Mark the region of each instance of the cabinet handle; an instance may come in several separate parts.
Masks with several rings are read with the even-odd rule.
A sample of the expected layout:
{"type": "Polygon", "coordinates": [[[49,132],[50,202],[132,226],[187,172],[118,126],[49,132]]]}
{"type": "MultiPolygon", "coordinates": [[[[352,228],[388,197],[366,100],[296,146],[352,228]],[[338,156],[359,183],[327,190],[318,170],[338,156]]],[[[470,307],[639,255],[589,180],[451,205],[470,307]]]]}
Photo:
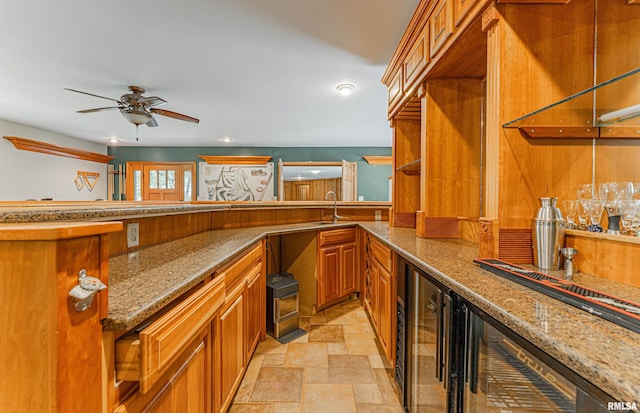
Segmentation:
{"type": "Polygon", "coordinates": [[[78,275],[78,284],[69,291],[69,296],[77,312],[82,312],[88,309],[92,302],[95,294],[107,288],[107,287],[102,281],[95,277],[88,276],[85,269],[81,269],[78,275]]]}

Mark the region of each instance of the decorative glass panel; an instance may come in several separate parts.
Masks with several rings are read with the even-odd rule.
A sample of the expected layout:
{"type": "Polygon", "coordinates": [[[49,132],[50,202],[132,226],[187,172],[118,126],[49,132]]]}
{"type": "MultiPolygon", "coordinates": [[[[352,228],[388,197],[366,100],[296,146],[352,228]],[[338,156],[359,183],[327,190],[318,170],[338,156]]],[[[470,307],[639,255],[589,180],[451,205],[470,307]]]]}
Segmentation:
{"type": "Polygon", "coordinates": [[[167,171],[165,170],[159,170],[158,173],[158,188],[161,189],[166,189],[167,187],[167,171]]]}
{"type": "Polygon", "coordinates": [[[167,188],[170,189],[175,189],[175,170],[168,170],[167,183],[167,188]]]}
{"type": "Polygon", "coordinates": [[[149,188],[152,189],[157,189],[158,187],[157,181],[158,171],[156,170],[150,170],[149,173],[149,188]]]}
{"type": "Polygon", "coordinates": [[[134,173],[134,200],[137,201],[141,201],[142,199],[142,181],[141,176],[142,178],[141,170],[135,170],[134,173]]]}
{"type": "Polygon", "coordinates": [[[192,201],[192,171],[190,170],[186,170],[184,171],[183,182],[183,196],[184,194],[183,200],[186,201],[192,201]]]}

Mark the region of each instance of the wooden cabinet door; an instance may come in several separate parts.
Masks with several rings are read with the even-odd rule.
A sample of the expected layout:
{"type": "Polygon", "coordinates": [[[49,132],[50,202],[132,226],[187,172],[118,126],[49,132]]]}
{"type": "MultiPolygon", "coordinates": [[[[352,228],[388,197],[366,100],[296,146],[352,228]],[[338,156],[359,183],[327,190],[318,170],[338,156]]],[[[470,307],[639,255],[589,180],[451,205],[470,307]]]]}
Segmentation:
{"type": "Polygon", "coordinates": [[[351,243],[340,247],[340,269],[339,273],[340,287],[339,295],[342,296],[355,292],[357,289],[356,262],[356,243],[351,243]]]}
{"type": "Polygon", "coordinates": [[[340,253],[340,246],[321,247],[319,251],[318,280],[318,307],[330,301],[340,297],[339,292],[340,253]]]}
{"type": "Polygon", "coordinates": [[[200,343],[190,357],[172,378],[168,385],[163,389],[145,411],[152,413],[203,413],[210,412],[210,392],[207,387],[208,382],[206,373],[210,371],[207,364],[207,338],[200,343]]]}
{"type": "Polygon", "coordinates": [[[244,285],[242,285],[230,295],[228,303],[222,310],[218,319],[217,340],[219,340],[219,344],[218,348],[222,356],[220,359],[220,374],[216,381],[219,387],[221,396],[220,400],[221,411],[226,411],[231,402],[245,370],[244,320],[244,294],[243,296],[244,285]]]}
{"type": "Polygon", "coordinates": [[[247,310],[246,333],[246,363],[247,365],[254,351],[262,337],[263,329],[263,320],[266,316],[265,311],[266,290],[265,279],[262,269],[262,263],[258,263],[251,269],[249,278],[247,282],[247,288],[245,293],[247,310]]]}
{"type": "Polygon", "coordinates": [[[384,267],[379,266],[378,286],[377,287],[378,297],[377,304],[379,317],[378,328],[378,332],[379,338],[388,355],[388,349],[391,343],[391,318],[392,314],[391,309],[391,295],[392,289],[391,276],[384,267]]]}
{"type": "Polygon", "coordinates": [[[380,266],[376,259],[372,259],[371,270],[371,313],[370,313],[373,323],[374,327],[378,332],[380,321],[380,299],[379,294],[380,282],[379,280],[380,266]]]}

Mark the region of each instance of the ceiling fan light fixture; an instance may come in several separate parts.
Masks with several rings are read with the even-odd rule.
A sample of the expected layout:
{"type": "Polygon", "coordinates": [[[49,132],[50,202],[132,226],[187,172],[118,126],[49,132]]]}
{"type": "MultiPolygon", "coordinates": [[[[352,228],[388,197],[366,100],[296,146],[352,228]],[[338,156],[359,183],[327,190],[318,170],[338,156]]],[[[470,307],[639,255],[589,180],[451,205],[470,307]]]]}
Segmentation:
{"type": "Polygon", "coordinates": [[[151,115],[142,111],[134,109],[124,110],[124,108],[121,112],[124,118],[133,124],[138,125],[146,124],[151,119],[151,115]]]}
{"type": "Polygon", "coordinates": [[[355,88],[355,85],[350,83],[345,83],[338,85],[336,88],[341,95],[346,96],[350,95],[355,88]]]}

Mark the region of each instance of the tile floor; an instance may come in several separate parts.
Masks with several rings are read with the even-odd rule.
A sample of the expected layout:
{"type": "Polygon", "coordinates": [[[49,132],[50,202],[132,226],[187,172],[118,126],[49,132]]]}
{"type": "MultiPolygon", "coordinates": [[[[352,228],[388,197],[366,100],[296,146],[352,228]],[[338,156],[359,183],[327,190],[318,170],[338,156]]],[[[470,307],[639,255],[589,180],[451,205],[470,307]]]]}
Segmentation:
{"type": "Polygon", "coordinates": [[[308,333],[287,344],[281,344],[270,336],[259,345],[250,363],[230,409],[230,413],[256,412],[273,413],[324,413],[328,411],[344,413],[356,412],[361,413],[403,413],[393,375],[393,370],[376,345],[375,335],[368,318],[357,299],[351,299],[316,314],[300,316],[300,326],[308,333]]]}

